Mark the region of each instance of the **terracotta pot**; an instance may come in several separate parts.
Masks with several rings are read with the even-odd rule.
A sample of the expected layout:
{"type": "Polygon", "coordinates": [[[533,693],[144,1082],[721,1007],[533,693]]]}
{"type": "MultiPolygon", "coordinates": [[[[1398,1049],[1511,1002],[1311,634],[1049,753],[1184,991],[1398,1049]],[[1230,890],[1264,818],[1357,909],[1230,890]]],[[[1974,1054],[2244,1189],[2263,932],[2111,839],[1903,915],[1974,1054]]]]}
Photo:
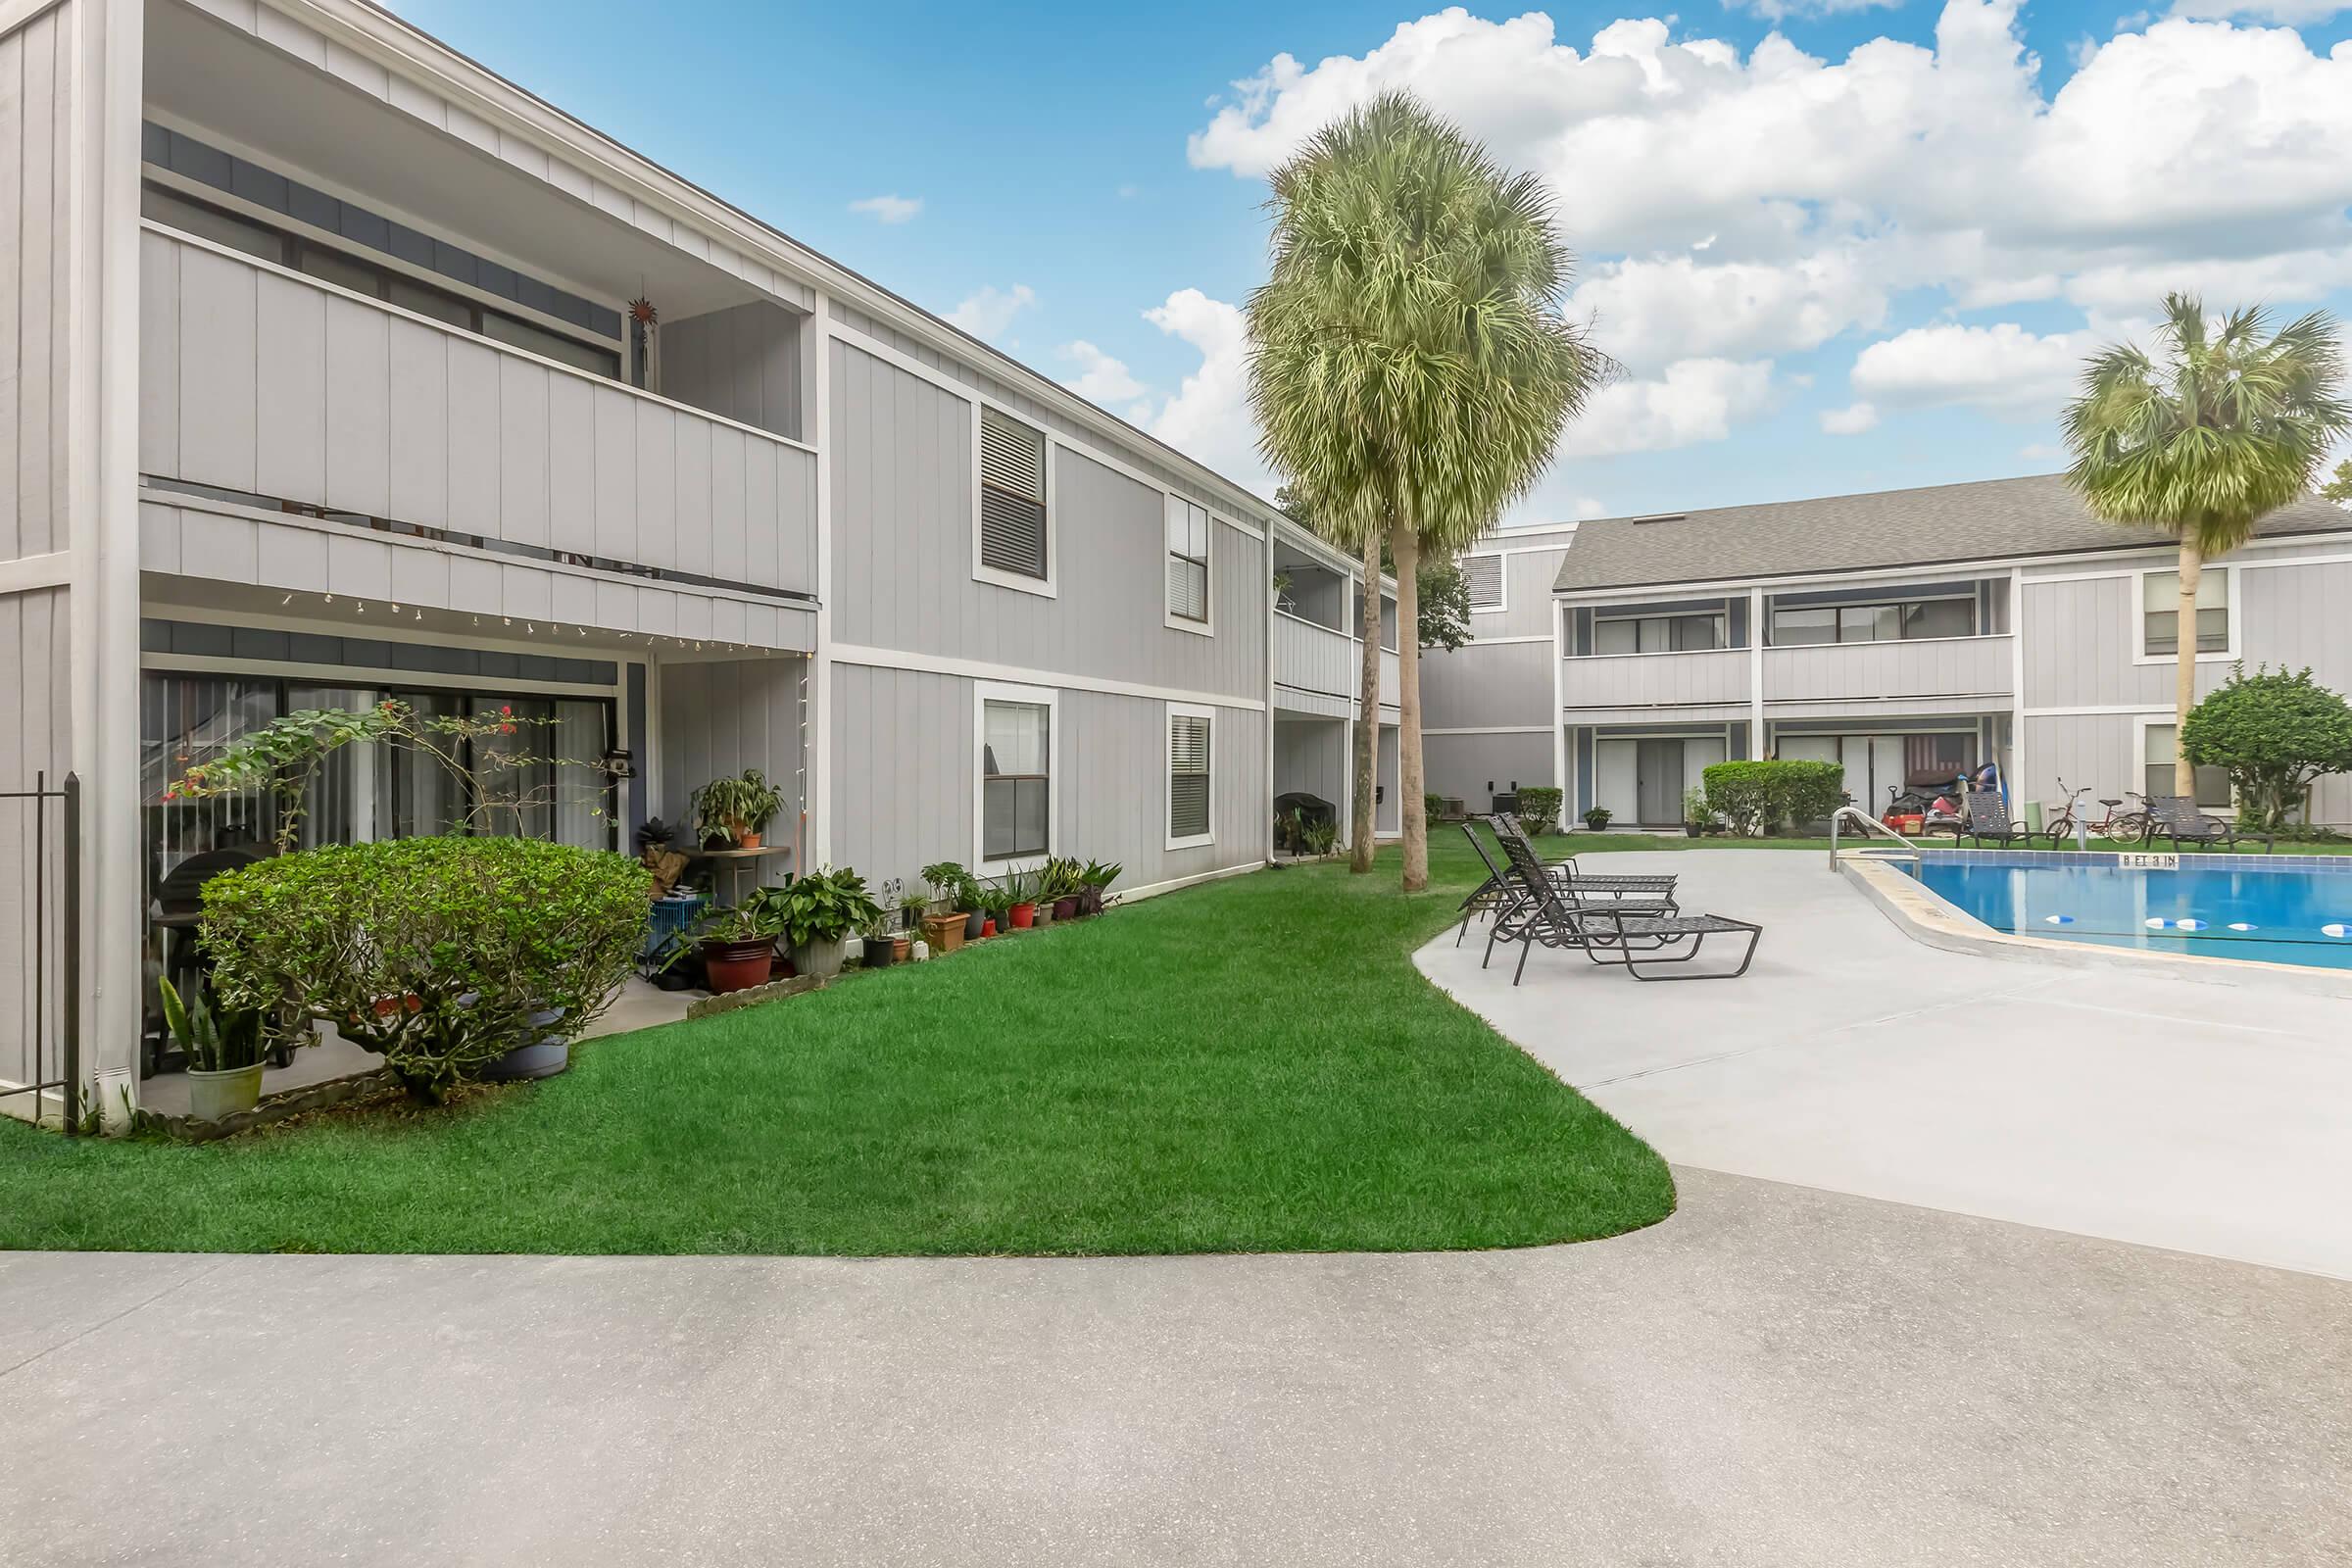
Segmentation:
{"type": "Polygon", "coordinates": [[[1012,929],[1028,929],[1034,924],[1035,905],[1029,901],[1012,905],[1008,912],[1012,929]]]}
{"type": "Polygon", "coordinates": [[[710,989],[714,994],[727,994],[766,983],[771,977],[774,961],[773,939],[748,939],[734,942],[705,942],[700,949],[710,989]]]}
{"type": "Polygon", "coordinates": [[[982,926],[980,934],[982,938],[994,938],[998,933],[997,925],[993,917],[983,917],[982,926]]]}
{"type": "Polygon", "coordinates": [[[746,831],[740,835],[737,841],[737,848],[749,850],[761,848],[763,841],[762,833],[754,831],[746,831]]]}
{"type": "Polygon", "coordinates": [[[921,923],[925,939],[934,954],[951,953],[959,948],[965,940],[966,917],[961,912],[926,916],[921,923]]]}
{"type": "Polygon", "coordinates": [[[909,961],[913,938],[906,933],[893,936],[891,944],[894,951],[894,961],[909,961]]]}
{"type": "Polygon", "coordinates": [[[1054,905],[1054,918],[1058,921],[1074,918],[1078,912],[1081,901],[1078,896],[1073,895],[1057,899],[1054,905]]]}

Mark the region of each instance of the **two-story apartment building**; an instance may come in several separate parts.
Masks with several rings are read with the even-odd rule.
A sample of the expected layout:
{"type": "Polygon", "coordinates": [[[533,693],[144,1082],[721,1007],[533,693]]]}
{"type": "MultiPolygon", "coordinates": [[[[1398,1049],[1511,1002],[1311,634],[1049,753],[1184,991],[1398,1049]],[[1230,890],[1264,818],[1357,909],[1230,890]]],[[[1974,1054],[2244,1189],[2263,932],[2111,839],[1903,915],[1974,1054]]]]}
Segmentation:
{"type": "MultiPolygon", "coordinates": [[[[828,862],[906,881],[939,858],[994,874],[1056,854],[1123,861],[1129,897],[1263,862],[1273,794],[1298,788],[1342,804],[1356,571],[1250,492],[360,0],[17,0],[0,4],[0,792],[79,776],[81,930],[53,929],[65,874],[56,818],[37,865],[30,801],[0,824],[0,1080],[45,1073],[74,957],[85,1071],[109,1107],[128,1089],[168,928],[173,871],[270,836],[269,802],[169,797],[185,766],[283,712],[399,698],[438,713],[502,704],[538,722],[548,787],[515,830],[622,850],[649,816],[682,822],[699,784],[757,766],[787,796],[768,874],[828,862]]],[[[320,780],[306,841],[434,832],[466,812],[451,779],[351,751],[320,780]]]]}
{"type": "MultiPolygon", "coordinates": [[[[2061,780],[2104,796],[2170,792],[2178,582],[2169,539],[2097,521],[2055,475],[1581,523],[1569,548],[1543,532],[1501,534],[1486,554],[1500,569],[1472,565],[1473,603],[1502,601],[1472,619],[1480,641],[1427,662],[1432,789],[1475,802],[1515,782],[1559,782],[1571,816],[1598,805],[1620,825],[1674,826],[1709,763],[1772,756],[1839,761],[1853,799],[1882,810],[1895,789],[1946,785],[1959,771],[1997,762],[2015,803],[2062,801],[2061,780]],[[1534,636],[1503,608],[1545,566],[1554,570],[1534,636]]],[[[2196,626],[2200,690],[2210,690],[2235,664],[2310,667],[2336,689],[2352,689],[2352,628],[2328,608],[2352,590],[2352,514],[2314,499],[2272,515],[2248,547],[2206,569],[2196,626]]],[[[2352,779],[2323,780],[2312,805],[2316,821],[2352,822],[2352,779]]],[[[2226,808],[2227,781],[2208,770],[2200,798],[2226,808]]]]}

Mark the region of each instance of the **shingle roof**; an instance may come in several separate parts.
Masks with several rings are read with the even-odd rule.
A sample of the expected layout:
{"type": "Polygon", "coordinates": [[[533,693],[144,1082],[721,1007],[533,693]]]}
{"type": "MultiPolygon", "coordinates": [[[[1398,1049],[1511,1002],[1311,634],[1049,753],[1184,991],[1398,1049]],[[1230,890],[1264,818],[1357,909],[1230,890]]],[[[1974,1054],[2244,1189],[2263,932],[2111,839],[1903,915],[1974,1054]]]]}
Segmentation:
{"type": "MultiPolygon", "coordinates": [[[[1555,582],[1558,591],[1672,584],[1701,579],[1761,578],[1822,571],[1936,564],[1991,559],[2139,547],[2167,539],[2159,530],[2130,530],[2096,519],[2058,474],[1705,510],[1668,516],[1591,520],[1580,524],[1555,582]]],[[[2352,513],[2313,497],[2265,517],[2259,536],[2352,530],[2352,513]]]]}

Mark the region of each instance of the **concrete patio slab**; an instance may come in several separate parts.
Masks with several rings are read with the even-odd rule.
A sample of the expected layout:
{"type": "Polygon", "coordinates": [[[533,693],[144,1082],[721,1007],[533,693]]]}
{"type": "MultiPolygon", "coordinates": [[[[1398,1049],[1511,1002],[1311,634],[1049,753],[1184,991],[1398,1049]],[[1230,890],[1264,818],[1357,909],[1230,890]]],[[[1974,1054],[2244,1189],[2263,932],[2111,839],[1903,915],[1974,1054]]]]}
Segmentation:
{"type": "Polygon", "coordinates": [[[2352,1140],[2343,1132],[2352,1095],[2352,1002],[2272,990],[2029,964],[1938,951],[1911,941],[1818,853],[1730,850],[1608,855],[1607,870],[1678,872],[1685,907],[1757,920],[1768,928],[1751,970],[1737,982],[1643,985],[1569,952],[1537,950],[1518,988],[1509,983],[1517,953],[1500,950],[1483,971],[1481,926],[1454,948],[1451,930],[1417,955],[1423,972],[1677,1162],[2239,1260],[2352,1278],[2352,1140]]]}
{"type": "Polygon", "coordinates": [[[1690,1170],[1676,1218],[1615,1241],[1507,1253],[1019,1260],[9,1256],[0,1259],[0,1322],[53,1325],[55,1342],[1,1375],[0,1558],[10,1564],[1705,1564],[1720,1568],[2314,1564],[2351,1555],[2352,1288],[2337,1282],[1690,1170]],[[83,1288],[134,1304],[84,1333],[83,1288]]]}

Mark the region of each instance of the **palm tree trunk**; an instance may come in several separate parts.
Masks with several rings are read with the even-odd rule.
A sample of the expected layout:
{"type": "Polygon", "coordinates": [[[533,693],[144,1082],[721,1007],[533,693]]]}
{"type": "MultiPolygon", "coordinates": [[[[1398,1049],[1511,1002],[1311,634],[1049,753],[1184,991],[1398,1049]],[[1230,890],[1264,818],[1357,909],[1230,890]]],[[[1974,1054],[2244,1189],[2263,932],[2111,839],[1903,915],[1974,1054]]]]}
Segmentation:
{"type": "Polygon", "coordinates": [[[2176,680],[2175,773],[2174,793],[2193,801],[2195,794],[2194,770],[2183,745],[2187,718],[2195,703],[2197,598],[2204,560],[2194,535],[2183,533],[2179,546],[2179,586],[2176,680]]]}
{"type": "Polygon", "coordinates": [[[1374,865],[1374,773],[1379,718],[1380,557],[1382,540],[1378,530],[1371,530],[1364,541],[1363,577],[1359,599],[1360,668],[1358,712],[1354,732],[1350,834],[1350,873],[1368,873],[1374,865]]]}
{"type": "Polygon", "coordinates": [[[1423,892],[1428,884],[1428,847],[1424,784],[1425,775],[1418,672],[1417,599],[1418,531],[1409,526],[1396,529],[1392,540],[1397,582],[1400,735],[1399,740],[1399,781],[1402,835],[1402,890],[1407,893],[1423,892]]]}

